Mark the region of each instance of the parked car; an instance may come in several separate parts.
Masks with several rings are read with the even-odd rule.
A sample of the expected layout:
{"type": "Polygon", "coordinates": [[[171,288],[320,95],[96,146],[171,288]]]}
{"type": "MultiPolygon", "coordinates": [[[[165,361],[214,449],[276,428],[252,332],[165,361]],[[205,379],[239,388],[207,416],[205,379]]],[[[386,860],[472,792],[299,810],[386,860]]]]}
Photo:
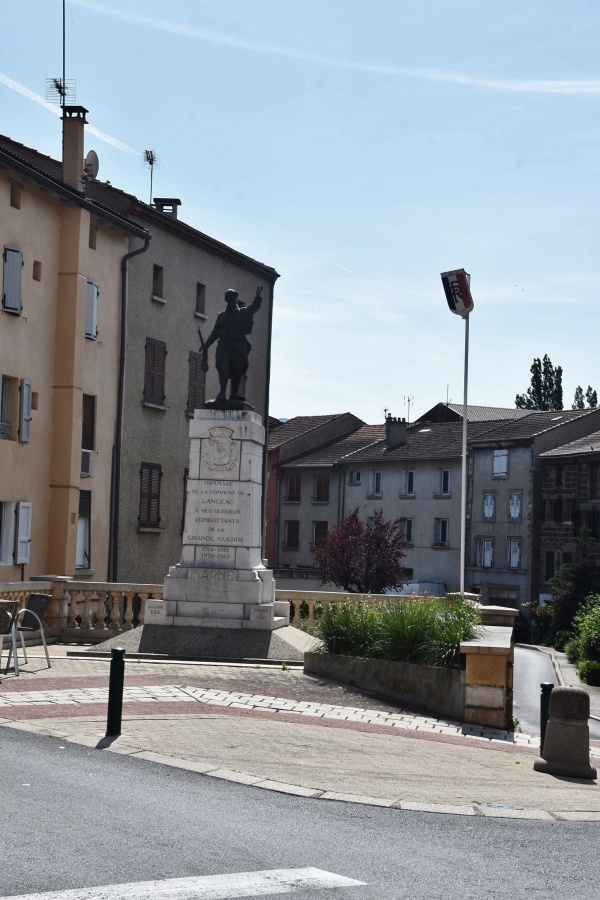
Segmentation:
{"type": "Polygon", "coordinates": [[[430,596],[445,597],[447,593],[444,582],[432,581],[412,581],[392,588],[385,591],[386,594],[391,594],[403,596],[422,596],[426,595],[430,596]]]}

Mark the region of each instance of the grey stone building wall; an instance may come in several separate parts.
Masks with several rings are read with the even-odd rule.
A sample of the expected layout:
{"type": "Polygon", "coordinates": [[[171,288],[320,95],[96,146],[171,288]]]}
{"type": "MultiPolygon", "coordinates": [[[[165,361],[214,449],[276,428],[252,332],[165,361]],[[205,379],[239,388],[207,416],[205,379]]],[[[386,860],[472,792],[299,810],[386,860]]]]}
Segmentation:
{"type": "MultiPolygon", "coordinates": [[[[223,295],[228,288],[235,288],[246,303],[252,302],[257,285],[263,284],[263,305],[255,316],[253,333],[248,337],[252,346],[246,390],[247,398],[266,422],[268,412],[269,333],[274,281],[278,275],[273,270],[227,248],[202,246],[208,242],[181,223],[176,223],[148,208],[148,215],[138,217],[153,234],[148,251],[130,260],[128,278],[127,332],[119,526],[118,582],[162,583],[169,567],[180,560],[185,489],[184,478],[189,458],[189,416],[187,411],[189,351],[199,351],[198,325],[205,340],[212,329],[217,315],[225,306],[223,295]],[[148,337],[166,342],[164,409],[144,404],[145,344],[148,337]],[[146,529],[139,526],[140,490],[140,470],[142,462],[160,465],[162,474],[160,488],[160,523],[158,528],[146,529]],[[153,282],[154,266],[162,267],[162,296],[155,295],[153,282]],[[204,315],[196,312],[197,284],[204,284],[204,315]]],[[[210,368],[207,374],[206,399],[214,397],[218,390],[218,379],[214,366],[215,346],[208,351],[210,368]]]]}

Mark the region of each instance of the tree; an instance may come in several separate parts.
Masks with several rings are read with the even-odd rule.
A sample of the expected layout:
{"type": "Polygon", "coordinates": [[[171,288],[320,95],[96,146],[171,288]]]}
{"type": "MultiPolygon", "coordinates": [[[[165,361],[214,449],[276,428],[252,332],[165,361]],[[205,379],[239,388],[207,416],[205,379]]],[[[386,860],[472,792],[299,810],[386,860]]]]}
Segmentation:
{"type": "Polygon", "coordinates": [[[374,512],[373,521],[365,523],[359,519],[359,511],[357,507],[353,512],[344,517],[337,528],[327,534],[315,551],[315,563],[323,582],[330,582],[350,592],[367,593],[380,593],[405,581],[405,571],[402,564],[404,540],[400,527],[400,520],[384,520],[382,508],[374,512]]]}
{"type": "Polygon", "coordinates": [[[578,386],[575,391],[574,400],[572,405],[572,409],[585,409],[587,400],[587,407],[591,409],[597,408],[598,402],[597,392],[588,385],[585,395],[585,401],[582,387],[578,386]]]}
{"type": "Polygon", "coordinates": [[[585,598],[600,591],[600,572],[597,565],[599,550],[598,542],[591,535],[589,529],[583,526],[573,541],[573,562],[560,566],[549,583],[552,597],[552,620],[555,631],[571,631],[574,617],[585,598]]]}
{"type": "Polygon", "coordinates": [[[532,377],[530,386],[525,394],[518,394],[515,399],[516,408],[535,410],[563,410],[562,381],[562,368],[553,366],[549,357],[545,355],[542,360],[534,358],[530,371],[532,377]]]}

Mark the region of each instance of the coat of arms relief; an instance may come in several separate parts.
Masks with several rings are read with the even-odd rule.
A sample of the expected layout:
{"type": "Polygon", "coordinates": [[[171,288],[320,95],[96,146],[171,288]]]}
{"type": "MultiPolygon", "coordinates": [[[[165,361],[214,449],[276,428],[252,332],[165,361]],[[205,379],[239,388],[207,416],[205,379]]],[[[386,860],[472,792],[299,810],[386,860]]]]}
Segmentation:
{"type": "Polygon", "coordinates": [[[206,465],[209,470],[220,472],[226,472],[235,468],[238,462],[239,454],[239,444],[231,436],[233,433],[233,429],[221,426],[209,429],[210,439],[204,442],[207,452],[207,458],[206,465]]]}

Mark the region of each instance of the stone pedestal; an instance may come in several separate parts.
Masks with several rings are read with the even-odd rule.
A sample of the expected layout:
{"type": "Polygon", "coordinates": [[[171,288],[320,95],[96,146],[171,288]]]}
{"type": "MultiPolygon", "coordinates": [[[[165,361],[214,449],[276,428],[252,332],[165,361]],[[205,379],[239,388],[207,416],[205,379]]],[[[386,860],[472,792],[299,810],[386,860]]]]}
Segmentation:
{"type": "Polygon", "coordinates": [[[590,763],[589,730],[590,698],[585,689],[560,687],[554,689],[550,695],[549,716],[544,743],[540,757],[534,761],[534,770],[558,776],[596,780],[597,771],[590,763]]]}
{"type": "Polygon", "coordinates": [[[164,583],[164,612],[151,617],[156,624],[211,627],[222,629],[273,629],[289,624],[289,604],[276,604],[274,574],[263,565],[261,550],[262,467],[265,432],[259,415],[250,411],[203,409],[196,411],[190,426],[191,447],[182,553],[180,563],[170,568],[164,583]]]}

